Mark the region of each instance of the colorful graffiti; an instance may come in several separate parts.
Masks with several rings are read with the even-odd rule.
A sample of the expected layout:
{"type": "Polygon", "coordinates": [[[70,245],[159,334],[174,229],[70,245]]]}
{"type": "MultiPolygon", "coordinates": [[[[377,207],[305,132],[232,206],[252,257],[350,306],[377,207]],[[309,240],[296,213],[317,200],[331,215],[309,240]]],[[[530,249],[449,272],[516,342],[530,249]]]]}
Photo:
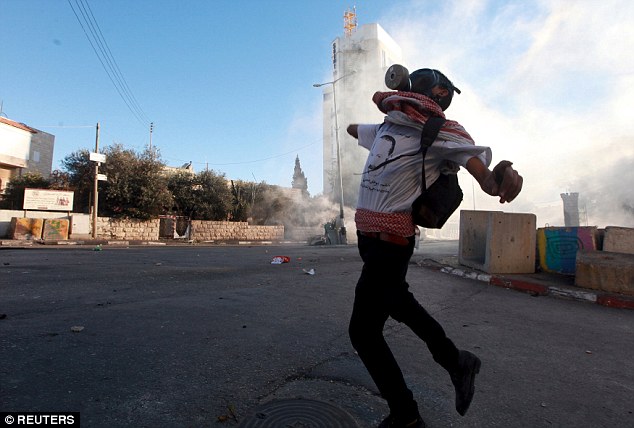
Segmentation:
{"type": "Polygon", "coordinates": [[[42,240],[67,240],[69,233],[69,220],[63,219],[46,219],[44,222],[44,226],[42,234],[42,240]]]}
{"type": "Polygon", "coordinates": [[[574,275],[576,270],[576,257],[578,249],[584,249],[597,250],[597,227],[571,227],[565,228],[553,227],[551,228],[540,228],[537,232],[537,241],[540,264],[541,269],[548,272],[574,275]]]}

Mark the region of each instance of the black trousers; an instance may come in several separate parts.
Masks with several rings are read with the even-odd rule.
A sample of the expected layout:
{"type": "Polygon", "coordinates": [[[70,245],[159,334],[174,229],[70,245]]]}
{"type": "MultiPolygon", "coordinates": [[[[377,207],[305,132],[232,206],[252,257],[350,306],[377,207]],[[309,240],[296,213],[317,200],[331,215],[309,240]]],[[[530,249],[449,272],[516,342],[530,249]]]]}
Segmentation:
{"type": "MultiPolygon", "coordinates": [[[[404,380],[401,370],[383,336],[383,329],[388,317],[405,324],[421,339],[425,342],[435,361],[450,372],[456,369],[458,362],[458,350],[454,344],[446,335],[442,327],[418,302],[409,289],[406,277],[409,261],[413,253],[414,237],[409,238],[409,245],[402,246],[361,235],[358,235],[358,249],[364,264],[355,292],[355,299],[349,329],[351,342],[370,374],[381,394],[394,414],[408,414],[416,408],[416,403],[404,380]]],[[[419,352],[413,346],[411,352],[419,352]]]]}

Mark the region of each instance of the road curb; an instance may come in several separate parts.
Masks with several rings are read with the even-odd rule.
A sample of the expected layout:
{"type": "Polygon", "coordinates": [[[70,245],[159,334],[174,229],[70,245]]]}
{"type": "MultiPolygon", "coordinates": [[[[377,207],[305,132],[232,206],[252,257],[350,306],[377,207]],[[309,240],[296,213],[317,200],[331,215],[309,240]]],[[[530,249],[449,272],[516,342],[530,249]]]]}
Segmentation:
{"type": "Polygon", "coordinates": [[[634,297],[605,293],[598,291],[574,288],[564,286],[546,285],[528,280],[524,279],[509,278],[504,276],[483,274],[472,271],[468,271],[450,266],[445,266],[440,269],[441,272],[479,281],[488,283],[490,285],[501,287],[531,294],[537,296],[549,296],[569,299],[597,304],[603,306],[621,309],[634,309],[634,297]]]}
{"type": "Polygon", "coordinates": [[[33,247],[34,245],[49,246],[96,246],[96,245],[117,247],[130,246],[171,246],[176,245],[180,246],[211,245],[219,246],[224,245],[262,246],[283,245],[302,245],[307,243],[300,241],[285,240],[279,241],[264,240],[260,241],[256,240],[213,240],[196,242],[190,241],[167,241],[145,240],[124,240],[100,239],[95,239],[43,240],[0,240],[0,246],[16,248],[21,247],[33,247]]]}

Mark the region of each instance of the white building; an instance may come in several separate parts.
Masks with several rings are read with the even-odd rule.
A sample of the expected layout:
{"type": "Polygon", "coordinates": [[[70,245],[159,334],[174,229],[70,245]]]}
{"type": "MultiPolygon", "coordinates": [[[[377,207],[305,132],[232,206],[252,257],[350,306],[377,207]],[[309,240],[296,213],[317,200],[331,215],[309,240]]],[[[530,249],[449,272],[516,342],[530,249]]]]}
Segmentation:
{"type": "Polygon", "coordinates": [[[373,23],[351,28],[347,27],[344,35],[335,39],[332,44],[332,56],[333,76],[332,81],[323,86],[323,194],[331,197],[334,201],[339,201],[339,184],[337,172],[337,135],[340,145],[344,200],[346,206],[356,206],[362,170],[367,156],[367,150],[358,147],[356,140],[347,134],[346,129],[349,123],[382,123],[383,115],[371,100],[374,92],[388,90],[384,82],[385,73],[388,67],[395,63],[402,63],[401,48],[379,24],[373,23]]]}
{"type": "Polygon", "coordinates": [[[0,117],[0,193],[5,189],[7,184],[12,178],[21,176],[28,172],[41,174],[45,179],[51,175],[55,136],[4,117],[0,117]]]}

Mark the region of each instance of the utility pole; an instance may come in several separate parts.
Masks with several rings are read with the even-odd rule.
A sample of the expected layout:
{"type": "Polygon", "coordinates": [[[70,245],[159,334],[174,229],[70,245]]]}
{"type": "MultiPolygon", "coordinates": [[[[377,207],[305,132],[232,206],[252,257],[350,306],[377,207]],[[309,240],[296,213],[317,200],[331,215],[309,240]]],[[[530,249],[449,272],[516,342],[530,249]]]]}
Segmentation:
{"type": "MultiPolygon", "coordinates": [[[[93,193],[94,198],[93,199],[92,228],[92,236],[94,240],[97,235],[97,221],[98,199],[98,182],[99,166],[99,162],[95,162],[94,184],[93,193]]],[[[96,126],[96,134],[95,149],[95,153],[99,153],[99,132],[100,126],[99,121],[96,126]]]]}
{"type": "Polygon", "coordinates": [[[337,178],[339,189],[339,200],[340,214],[335,226],[338,228],[338,244],[347,244],[346,230],[344,216],[344,206],[343,181],[341,159],[341,151],[339,137],[339,131],[337,114],[336,93],[335,87],[337,82],[355,73],[355,71],[353,71],[330,82],[313,84],[313,87],[321,87],[325,85],[332,85],[333,101],[333,112],[335,124],[334,128],[336,147],[337,171],[337,178]]]}
{"type": "Polygon", "coordinates": [[[150,151],[152,148],[152,142],[153,126],[153,122],[151,122],[150,125],[150,134],[149,145],[150,151]]]}

